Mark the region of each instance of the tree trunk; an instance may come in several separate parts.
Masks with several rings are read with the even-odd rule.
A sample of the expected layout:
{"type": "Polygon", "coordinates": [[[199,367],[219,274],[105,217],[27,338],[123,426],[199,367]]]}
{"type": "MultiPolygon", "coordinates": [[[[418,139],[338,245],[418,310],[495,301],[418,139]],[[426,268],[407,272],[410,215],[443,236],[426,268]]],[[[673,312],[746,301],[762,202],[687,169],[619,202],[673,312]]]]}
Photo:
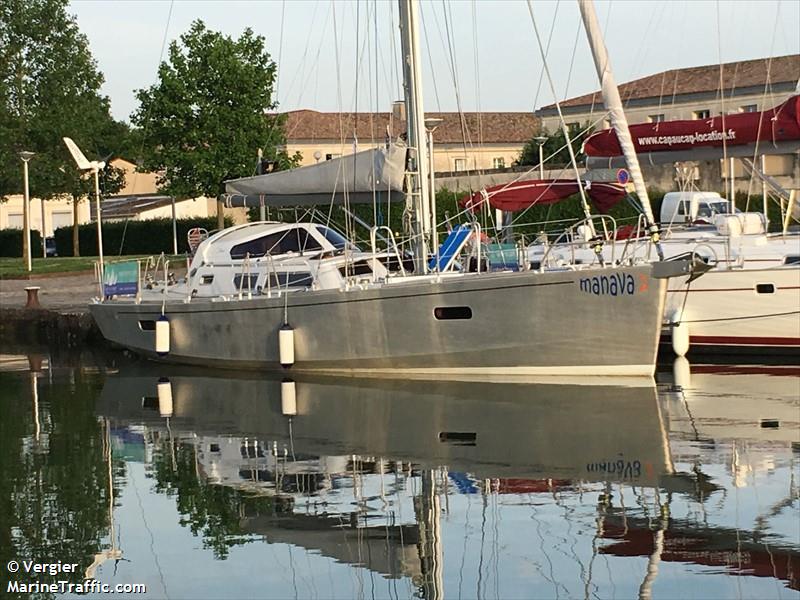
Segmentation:
{"type": "Polygon", "coordinates": [[[80,256],[79,239],[79,198],[73,195],[73,219],[72,236],[73,256],[77,257],[80,256]]]}

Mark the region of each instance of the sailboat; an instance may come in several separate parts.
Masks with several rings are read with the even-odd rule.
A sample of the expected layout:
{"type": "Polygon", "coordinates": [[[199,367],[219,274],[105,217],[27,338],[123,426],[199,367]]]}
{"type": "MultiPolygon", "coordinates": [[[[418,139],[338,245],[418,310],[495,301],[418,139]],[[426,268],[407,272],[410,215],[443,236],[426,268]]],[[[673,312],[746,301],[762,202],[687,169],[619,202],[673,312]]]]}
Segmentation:
{"type": "MultiPolygon", "coordinates": [[[[679,357],[691,349],[708,352],[737,353],[785,353],[796,355],[800,350],[800,234],[787,232],[788,216],[781,234],[768,234],[765,214],[735,212],[735,204],[712,193],[687,191],[667,194],[662,204],[661,226],[667,229],[659,233],[658,244],[652,244],[649,229],[642,222],[621,228],[609,217],[601,230],[573,227],[552,244],[537,242],[528,247],[526,259],[538,268],[551,264],[583,266],[600,263],[625,264],[690,254],[700,256],[713,268],[697,282],[693,277],[671,279],[665,306],[664,340],[679,357]],[[675,223],[687,219],[689,226],[675,223]]],[[[794,153],[800,145],[800,94],[796,94],[778,106],[762,112],[727,115],[714,119],[635,124],[621,134],[617,128],[594,133],[583,143],[589,170],[633,165],[631,158],[652,164],[753,155],[760,144],[762,154],[794,153]]],[[[516,199],[516,207],[543,201],[542,184],[523,199],[516,199]]],[[[488,201],[494,206],[514,194],[515,190],[500,189],[488,201]]],[[[604,83],[603,97],[613,118],[622,112],[622,102],[609,103],[604,83]]],[[[788,201],[787,214],[797,210],[796,191],[784,192],[788,201]]],[[[643,182],[635,189],[640,198],[645,191],[643,182]]],[[[592,50],[603,49],[601,41],[597,41],[592,50]]],[[[777,186],[762,174],[766,185],[777,186]]],[[[591,3],[581,1],[584,13],[591,3]]],[[[594,30],[595,40],[601,40],[599,30],[594,30]]],[[[635,183],[641,179],[631,170],[635,183]]]]}
{"type": "Polygon", "coordinates": [[[464,249],[472,246],[480,253],[478,224],[463,224],[455,228],[435,253],[427,171],[418,28],[419,16],[416,0],[400,0],[408,145],[398,143],[295,170],[226,182],[227,200],[247,205],[303,205],[331,199],[345,204],[382,193],[408,198],[415,210],[414,272],[409,274],[389,231],[386,251],[377,249],[378,228],[373,228],[368,252],[318,226],[305,223],[253,223],[220,231],[199,244],[184,282],[170,286],[168,282],[124,297],[118,289],[109,289],[89,308],[105,338],[141,354],[166,361],[217,367],[264,368],[400,375],[534,375],[653,376],[668,278],[688,275],[698,264],[684,260],[628,265],[609,265],[577,271],[571,268],[470,273],[464,249]],[[212,295],[202,294],[203,287],[221,279],[234,283],[212,295]]]}

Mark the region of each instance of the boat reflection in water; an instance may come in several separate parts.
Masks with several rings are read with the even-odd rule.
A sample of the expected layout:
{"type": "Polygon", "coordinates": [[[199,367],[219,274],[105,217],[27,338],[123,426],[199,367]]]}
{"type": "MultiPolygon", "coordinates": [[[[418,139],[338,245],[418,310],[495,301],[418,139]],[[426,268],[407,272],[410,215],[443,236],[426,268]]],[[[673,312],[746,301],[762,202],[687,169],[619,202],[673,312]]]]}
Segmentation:
{"type": "MultiPolygon", "coordinates": [[[[795,455],[789,438],[798,432],[798,402],[785,392],[798,382],[795,377],[776,377],[784,392],[779,404],[795,410],[794,419],[781,412],[779,426],[759,427],[756,436],[746,440],[749,430],[715,428],[714,417],[697,417],[705,403],[722,409],[726,400],[713,390],[726,387],[726,374],[708,374],[701,390],[669,383],[662,386],[569,385],[300,377],[292,381],[159,367],[133,367],[107,378],[96,410],[113,422],[120,440],[136,429],[153,461],[157,489],[174,492],[206,542],[220,558],[234,545],[262,540],[268,544],[286,544],[413,585],[414,593],[430,599],[458,595],[525,596],[538,588],[543,595],[604,593],[610,587],[647,598],[661,584],[670,596],[694,591],[695,578],[656,577],[670,563],[679,569],[756,576],[752,581],[798,589],[800,561],[795,455]],[[203,486],[224,491],[237,501],[227,529],[213,531],[206,524],[226,519],[197,511],[189,489],[203,486]]],[[[758,414],[765,407],[757,398],[738,407],[758,414]]]]}

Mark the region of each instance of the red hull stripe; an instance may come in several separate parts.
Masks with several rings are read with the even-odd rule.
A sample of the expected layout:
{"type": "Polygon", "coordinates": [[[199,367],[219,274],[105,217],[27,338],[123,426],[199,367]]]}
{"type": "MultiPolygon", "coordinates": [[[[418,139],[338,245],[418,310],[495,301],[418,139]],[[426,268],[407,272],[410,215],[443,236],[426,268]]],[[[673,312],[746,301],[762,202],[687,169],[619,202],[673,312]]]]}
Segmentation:
{"type": "Polygon", "coordinates": [[[690,344],[723,345],[756,346],[796,346],[800,347],[800,338],[784,337],[753,337],[731,336],[690,336],[690,344]]]}

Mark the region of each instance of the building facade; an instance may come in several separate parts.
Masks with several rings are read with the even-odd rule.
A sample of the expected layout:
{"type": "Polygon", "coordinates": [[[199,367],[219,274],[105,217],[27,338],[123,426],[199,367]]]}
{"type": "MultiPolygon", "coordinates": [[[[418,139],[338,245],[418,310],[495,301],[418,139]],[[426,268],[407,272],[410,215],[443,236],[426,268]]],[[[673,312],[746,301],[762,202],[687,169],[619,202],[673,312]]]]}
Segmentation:
{"type": "MultiPolygon", "coordinates": [[[[477,113],[438,112],[426,114],[426,124],[432,131],[434,172],[465,172],[479,170],[501,169],[510,166],[518,157],[525,143],[539,133],[539,121],[532,113],[518,112],[483,112],[477,113]]],[[[380,146],[403,135],[406,128],[405,116],[402,103],[395,103],[392,112],[366,113],[342,113],[301,110],[285,113],[286,150],[290,155],[298,151],[302,154],[302,165],[308,165],[347,154],[380,146]]]]}
{"type": "MultiPolygon", "coordinates": [[[[711,118],[724,113],[755,112],[771,108],[785,100],[796,91],[800,74],[800,55],[790,55],[767,59],[759,59],[714,65],[669,70],[619,85],[619,90],[625,109],[626,117],[630,123],[638,123],[711,118]],[[720,91],[720,71],[722,71],[722,95],[720,91]]],[[[560,101],[561,110],[567,124],[592,125],[596,128],[610,128],[600,91],[560,101]]],[[[557,109],[554,103],[535,111],[546,131],[552,132],[560,127],[557,109]]]]}
{"type": "MultiPolygon", "coordinates": [[[[30,217],[31,230],[37,230],[46,237],[51,237],[55,229],[72,225],[74,204],[71,196],[67,195],[43,201],[38,198],[30,198],[30,217]],[[42,227],[43,215],[44,217],[44,228],[42,227]]],[[[5,201],[0,201],[0,229],[24,229],[24,200],[21,194],[8,196],[5,201]]],[[[85,199],[78,202],[77,211],[78,224],[90,223],[90,214],[89,203],[85,199]]]]}
{"type": "MultiPolygon", "coordinates": [[[[800,54],[671,70],[651,75],[619,85],[619,89],[629,124],[680,120],[707,119],[724,114],[764,111],[778,105],[797,92],[797,87],[800,80],[800,54]]],[[[610,128],[610,121],[604,107],[600,91],[568,99],[559,104],[566,123],[603,129],[610,128]]],[[[796,154],[764,155],[761,170],[787,188],[800,188],[800,156],[796,154]]],[[[557,109],[553,103],[536,111],[545,131],[554,132],[560,125],[557,109]]],[[[752,191],[749,174],[739,159],[733,159],[733,174],[737,191],[752,191]]],[[[729,164],[712,164],[708,161],[699,166],[698,170],[715,171],[728,184],[730,179],[729,164]]],[[[644,168],[646,177],[659,175],[663,187],[663,169],[644,168]]]]}

